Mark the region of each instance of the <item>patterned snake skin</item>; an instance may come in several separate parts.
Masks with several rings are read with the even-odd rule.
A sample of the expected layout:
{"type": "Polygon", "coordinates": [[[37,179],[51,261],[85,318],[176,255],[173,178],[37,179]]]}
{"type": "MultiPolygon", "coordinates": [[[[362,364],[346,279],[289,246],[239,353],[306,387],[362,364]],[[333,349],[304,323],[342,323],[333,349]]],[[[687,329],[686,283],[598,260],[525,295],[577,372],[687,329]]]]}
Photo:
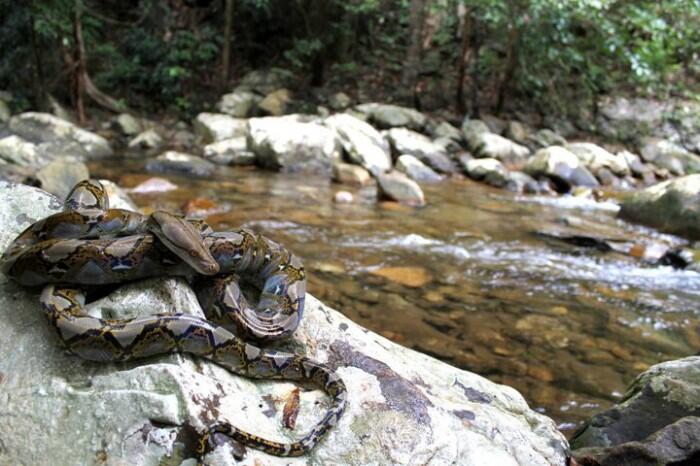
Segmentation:
{"type": "Polygon", "coordinates": [[[300,261],[283,247],[262,236],[244,229],[230,232],[214,232],[203,222],[183,219],[165,212],[157,212],[148,217],[126,210],[109,208],[107,195],[99,181],[87,180],[78,184],[67,197],[65,210],[33,224],[17,237],[0,260],[0,270],[23,286],[44,286],[40,302],[64,345],[71,353],[92,361],[124,361],[173,352],[189,353],[211,360],[234,373],[253,378],[283,379],[310,382],[324,390],[332,398],[332,405],[320,422],[300,440],[290,443],[272,441],[242,431],[225,422],[213,424],[200,440],[198,454],[203,455],[213,444],[212,434],[224,434],[245,445],[279,456],[300,456],[309,452],[338,421],[344,411],[347,395],[343,380],[328,368],[303,356],[262,349],[244,340],[265,342],[289,336],[297,327],[303,311],[305,292],[305,275],[300,261]],[[196,274],[197,295],[209,320],[186,314],[159,314],[127,320],[103,320],[84,313],[85,286],[111,284],[164,275],[192,275],[196,274]],[[253,309],[247,302],[238,285],[239,274],[261,290],[258,305],[253,309]],[[234,333],[221,326],[228,319],[233,322],[234,333]]]}

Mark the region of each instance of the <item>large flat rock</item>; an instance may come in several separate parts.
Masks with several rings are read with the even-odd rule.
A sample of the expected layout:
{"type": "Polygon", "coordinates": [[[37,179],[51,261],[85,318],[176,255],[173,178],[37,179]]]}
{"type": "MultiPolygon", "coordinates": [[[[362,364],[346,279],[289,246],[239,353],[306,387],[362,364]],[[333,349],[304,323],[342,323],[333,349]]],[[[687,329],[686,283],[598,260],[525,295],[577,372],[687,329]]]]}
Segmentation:
{"type": "MultiPolygon", "coordinates": [[[[161,464],[194,466],[192,433],[221,418],[256,434],[287,441],[306,432],[323,414],[328,402],[319,390],[302,390],[300,412],[295,433],[281,427],[283,401],[296,386],[285,382],[258,381],[234,375],[212,363],[190,356],[168,355],[122,364],[105,364],[83,361],[62,351],[38,304],[38,290],[26,290],[0,276],[0,433],[0,464],[55,465],[59,464],[143,466],[161,464]]],[[[424,464],[429,465],[564,465],[567,443],[550,419],[531,410],[517,391],[402,347],[361,327],[309,295],[303,322],[284,349],[303,353],[336,369],[348,386],[348,410],[325,440],[305,458],[277,458],[249,448],[243,463],[237,463],[224,445],[205,457],[205,464],[218,465],[424,464]]],[[[181,278],[157,278],[125,286],[90,306],[91,314],[121,318],[167,310],[202,315],[191,289],[181,278]]],[[[62,208],[60,201],[43,191],[23,185],[0,183],[0,251],[28,224],[62,208]]]]}

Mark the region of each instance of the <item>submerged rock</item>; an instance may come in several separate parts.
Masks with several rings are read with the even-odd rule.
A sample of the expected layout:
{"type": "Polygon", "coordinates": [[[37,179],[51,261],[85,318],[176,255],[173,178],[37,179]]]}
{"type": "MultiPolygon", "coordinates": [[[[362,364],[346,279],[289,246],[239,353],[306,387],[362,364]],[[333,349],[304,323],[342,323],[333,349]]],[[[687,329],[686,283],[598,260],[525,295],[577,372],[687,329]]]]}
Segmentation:
{"type": "Polygon", "coordinates": [[[630,194],[624,198],[619,214],[620,218],[653,227],[665,232],[679,235],[694,240],[700,240],[700,174],[694,174],[660,183],[630,194]]]}
{"type": "Polygon", "coordinates": [[[402,173],[397,171],[380,174],[377,178],[378,188],[378,193],[381,198],[397,201],[401,203],[413,206],[421,206],[425,205],[425,201],[423,192],[419,185],[402,173]]]}
{"type": "Polygon", "coordinates": [[[412,155],[433,169],[441,173],[454,173],[456,170],[456,166],[449,157],[442,146],[433,142],[427,137],[419,133],[403,128],[394,128],[386,132],[388,139],[396,154],[407,154],[412,155]]]}
{"type": "Polygon", "coordinates": [[[249,120],[248,146],[256,155],[258,163],[264,166],[286,172],[294,172],[301,171],[318,173],[330,176],[333,163],[340,160],[340,145],[334,131],[316,122],[300,122],[295,115],[281,117],[274,117],[254,118],[249,120]]]}
{"type": "Polygon", "coordinates": [[[173,151],[168,151],[147,162],[146,166],[146,170],[150,172],[163,173],[178,173],[189,174],[197,176],[208,176],[214,173],[216,166],[210,162],[200,157],[189,154],[173,151]]]}
{"type": "Polygon", "coordinates": [[[335,114],[325,119],[324,124],[336,132],[345,152],[350,160],[366,169],[374,175],[390,170],[392,165],[389,145],[380,133],[369,124],[353,116],[346,114],[335,114]]]}
{"type": "Polygon", "coordinates": [[[11,117],[9,125],[10,129],[19,136],[33,143],[52,143],[54,152],[67,152],[76,157],[82,157],[88,160],[98,159],[111,156],[113,152],[107,140],[100,136],[50,114],[35,112],[27,112],[11,117]]]}
{"type": "MultiPolygon", "coordinates": [[[[169,354],[120,364],[86,362],[61,351],[54,331],[42,315],[36,292],[18,287],[0,275],[0,353],[0,400],[2,404],[0,464],[30,464],[34,466],[120,464],[143,466],[156,464],[193,465],[195,433],[222,418],[252,433],[286,441],[303,434],[322,417],[327,401],[318,390],[300,391],[300,412],[293,432],[283,426],[281,405],[296,385],[237,376],[203,359],[169,354]]],[[[306,311],[299,328],[284,347],[325,363],[338,372],[348,386],[348,407],[340,421],[311,453],[301,458],[278,458],[247,448],[246,464],[284,465],[329,464],[459,465],[538,466],[563,466],[568,444],[550,419],[529,409],[519,392],[402,347],[364,329],[307,294],[306,311]]],[[[126,318],[164,310],[203,315],[191,289],[182,279],[160,278],[128,285],[89,306],[93,315],[126,318]]],[[[28,225],[61,209],[61,201],[35,188],[0,183],[0,250],[28,225]]],[[[223,445],[205,458],[213,466],[238,464],[223,445]]]]}
{"type": "Polygon", "coordinates": [[[571,444],[574,449],[576,458],[589,456],[604,459],[604,464],[666,464],[700,458],[700,431],[698,431],[700,411],[700,357],[690,357],[657,364],[638,376],[628,389],[625,400],[607,411],[596,415],[574,434],[571,444]],[[626,463],[622,459],[634,460],[641,451],[646,451],[652,455],[646,462],[626,463]],[[619,463],[609,462],[615,457],[619,463]],[[592,450],[586,447],[600,447],[592,450]]]}

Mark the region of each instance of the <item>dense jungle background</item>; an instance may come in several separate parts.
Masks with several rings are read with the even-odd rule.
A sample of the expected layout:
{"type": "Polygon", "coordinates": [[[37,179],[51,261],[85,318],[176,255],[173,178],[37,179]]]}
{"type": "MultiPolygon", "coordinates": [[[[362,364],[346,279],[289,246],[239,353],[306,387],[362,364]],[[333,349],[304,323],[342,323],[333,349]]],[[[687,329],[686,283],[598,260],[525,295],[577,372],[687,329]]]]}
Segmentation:
{"type": "Polygon", "coordinates": [[[325,92],[340,89],[358,101],[382,100],[413,105],[422,110],[447,110],[475,116],[484,110],[498,113],[519,110],[584,118],[597,111],[597,98],[604,94],[627,93],[666,96],[697,97],[699,92],[700,6],[697,1],[531,0],[356,0],[352,1],[274,0],[138,0],[114,1],[64,0],[13,2],[2,0],[0,87],[16,93],[15,110],[46,107],[49,95],[76,108],[81,116],[85,92],[100,106],[149,112],[170,111],[191,116],[212,105],[217,96],[253,68],[277,68],[305,106],[311,104],[325,92]]]}

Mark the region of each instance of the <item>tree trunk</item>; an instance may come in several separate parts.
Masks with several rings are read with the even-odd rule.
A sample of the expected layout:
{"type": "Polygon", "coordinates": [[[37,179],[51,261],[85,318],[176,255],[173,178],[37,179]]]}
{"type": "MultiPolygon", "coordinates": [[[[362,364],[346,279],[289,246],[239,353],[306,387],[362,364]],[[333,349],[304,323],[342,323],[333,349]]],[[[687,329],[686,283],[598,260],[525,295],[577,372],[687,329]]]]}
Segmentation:
{"type": "Polygon", "coordinates": [[[511,29],[508,41],[504,68],[500,78],[496,108],[496,112],[500,113],[502,110],[506,94],[515,71],[517,60],[519,32],[516,24],[511,23],[511,29]]]}
{"type": "Polygon", "coordinates": [[[226,86],[229,78],[230,66],[230,51],[233,22],[234,8],[234,0],[225,0],[225,16],[224,39],[222,50],[222,58],[221,81],[222,90],[226,86]]]}
{"type": "Polygon", "coordinates": [[[81,0],[75,0],[74,9],[73,31],[74,41],[73,61],[74,65],[72,72],[73,96],[73,101],[79,124],[83,125],[86,120],[83,95],[84,93],[84,84],[83,77],[85,74],[85,52],[82,34],[82,24],[81,20],[82,12],[82,5],[81,0]]]}
{"type": "Polygon", "coordinates": [[[471,94],[471,105],[470,113],[473,118],[478,118],[480,114],[479,103],[479,85],[480,87],[479,64],[480,45],[481,38],[479,34],[479,23],[474,16],[471,21],[470,35],[470,39],[472,51],[472,60],[470,60],[471,94]]]}
{"type": "Polygon", "coordinates": [[[410,20],[409,24],[410,30],[410,39],[407,51],[405,65],[402,72],[401,81],[402,88],[401,92],[409,103],[415,105],[417,98],[416,87],[421,58],[422,33],[425,14],[425,8],[426,0],[411,0],[410,9],[410,20]]]}
{"type": "Polygon", "coordinates": [[[470,52],[470,42],[469,40],[471,32],[471,11],[467,10],[465,13],[462,27],[460,32],[461,36],[461,46],[458,64],[457,73],[455,104],[456,111],[460,118],[464,117],[466,113],[466,108],[464,94],[464,84],[467,64],[469,60],[470,52]]]}
{"type": "Polygon", "coordinates": [[[35,107],[43,110],[46,104],[46,89],[40,50],[36,35],[35,22],[35,18],[31,14],[29,18],[30,38],[34,64],[34,75],[33,90],[35,107]]]}

